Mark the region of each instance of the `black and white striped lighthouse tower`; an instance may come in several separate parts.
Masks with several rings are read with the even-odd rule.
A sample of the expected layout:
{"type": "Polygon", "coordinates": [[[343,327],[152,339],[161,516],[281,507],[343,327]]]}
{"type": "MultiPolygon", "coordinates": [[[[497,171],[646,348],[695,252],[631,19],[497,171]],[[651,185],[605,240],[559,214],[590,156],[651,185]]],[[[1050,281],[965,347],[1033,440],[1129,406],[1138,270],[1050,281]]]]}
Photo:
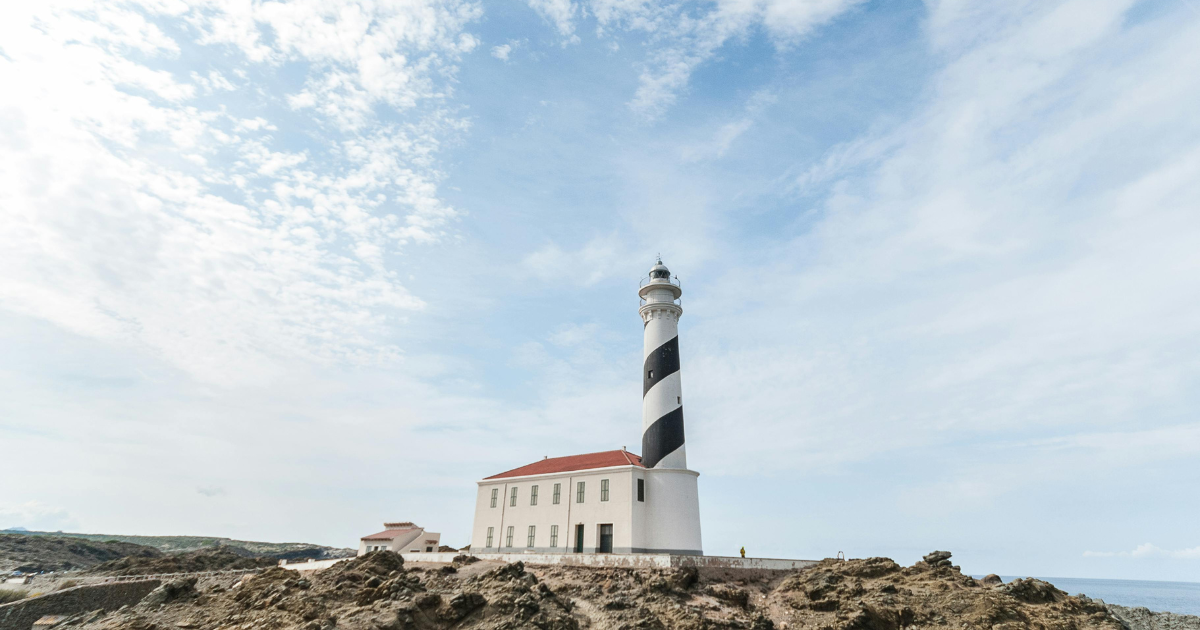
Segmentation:
{"type": "Polygon", "coordinates": [[[635,537],[634,552],[641,552],[702,555],[698,484],[699,472],[687,469],[678,334],[678,322],[683,310],[679,302],[682,292],[680,286],[659,258],[639,287],[641,305],[639,310],[644,326],[642,462],[644,467],[645,501],[635,503],[634,516],[641,524],[635,537]]]}
{"type": "Polygon", "coordinates": [[[639,288],[639,295],[642,301],[639,311],[644,323],[642,463],[648,468],[664,468],[687,469],[686,460],[678,332],[678,321],[683,312],[679,301],[681,289],[677,280],[673,280],[668,269],[659,258],[639,288]]]}

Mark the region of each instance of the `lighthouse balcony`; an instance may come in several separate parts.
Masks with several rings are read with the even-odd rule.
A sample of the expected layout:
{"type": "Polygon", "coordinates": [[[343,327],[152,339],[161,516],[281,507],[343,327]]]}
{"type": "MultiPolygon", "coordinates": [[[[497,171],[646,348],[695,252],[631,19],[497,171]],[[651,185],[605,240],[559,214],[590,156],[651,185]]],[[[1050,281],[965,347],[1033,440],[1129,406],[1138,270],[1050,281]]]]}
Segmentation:
{"type": "Polygon", "coordinates": [[[668,302],[681,305],[680,299],[682,292],[679,281],[673,278],[668,277],[664,278],[645,278],[640,282],[638,294],[640,299],[640,305],[644,305],[650,302],[668,302]]]}

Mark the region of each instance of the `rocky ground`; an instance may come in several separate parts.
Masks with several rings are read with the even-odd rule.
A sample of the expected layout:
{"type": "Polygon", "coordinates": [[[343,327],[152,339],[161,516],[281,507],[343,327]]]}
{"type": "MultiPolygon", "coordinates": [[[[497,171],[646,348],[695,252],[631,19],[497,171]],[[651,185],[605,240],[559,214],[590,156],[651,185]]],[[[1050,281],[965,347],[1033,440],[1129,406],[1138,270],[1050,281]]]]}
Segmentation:
{"type": "Polygon", "coordinates": [[[1167,612],[1153,612],[1144,607],[1130,607],[1108,604],[1107,609],[1132,630],[1200,630],[1200,616],[1175,614],[1167,612]]]}
{"type": "Polygon", "coordinates": [[[108,541],[91,541],[65,537],[33,536],[21,534],[0,534],[0,573],[10,573],[14,571],[32,573],[90,568],[102,563],[125,557],[152,558],[163,556],[161,552],[154,548],[126,542],[108,541]]]}
{"type": "Polygon", "coordinates": [[[964,575],[941,558],[904,568],[885,558],[842,561],[829,559],[801,572],[688,569],[665,570],[550,566],[540,567],[477,561],[462,555],[453,565],[406,565],[396,553],[376,552],[308,576],[275,567],[228,585],[179,580],[165,585],[137,605],[107,614],[98,612],[77,616],[67,625],[90,629],[284,629],[486,629],[537,628],[545,630],[770,629],[807,628],[818,630],[982,629],[1007,630],[1123,630],[1128,627],[1101,602],[1067,595],[1047,583],[1031,579],[991,585],[964,575]]]}
{"type": "Polygon", "coordinates": [[[279,561],[269,557],[256,557],[248,551],[238,548],[224,547],[190,552],[152,556],[128,556],[97,565],[87,571],[87,575],[141,575],[196,572],[243,569],[244,570],[276,566],[279,561]]]}
{"type": "MultiPolygon", "coordinates": [[[[355,556],[356,549],[336,548],[306,543],[278,543],[238,540],[219,537],[187,536],[142,536],[29,531],[25,530],[6,530],[0,533],[0,537],[24,537],[28,539],[48,538],[53,539],[68,539],[84,544],[102,544],[115,542],[132,543],[139,548],[150,547],[167,554],[182,553],[220,548],[237,550],[258,557],[293,560],[337,558],[355,556]]],[[[6,558],[4,546],[0,544],[0,568],[6,558]]],[[[30,544],[36,544],[36,540],[32,540],[30,544]]]]}

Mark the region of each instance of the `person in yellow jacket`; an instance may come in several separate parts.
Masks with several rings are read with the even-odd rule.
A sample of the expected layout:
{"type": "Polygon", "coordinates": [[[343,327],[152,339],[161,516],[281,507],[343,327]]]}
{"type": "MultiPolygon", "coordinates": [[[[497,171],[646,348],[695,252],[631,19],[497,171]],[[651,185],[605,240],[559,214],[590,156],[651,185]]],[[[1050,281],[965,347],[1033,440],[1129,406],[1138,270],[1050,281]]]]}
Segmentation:
{"type": "Polygon", "coordinates": [[[745,558],[746,554],[746,551],[744,547],[745,546],[741,547],[740,552],[742,558],[745,558]]]}

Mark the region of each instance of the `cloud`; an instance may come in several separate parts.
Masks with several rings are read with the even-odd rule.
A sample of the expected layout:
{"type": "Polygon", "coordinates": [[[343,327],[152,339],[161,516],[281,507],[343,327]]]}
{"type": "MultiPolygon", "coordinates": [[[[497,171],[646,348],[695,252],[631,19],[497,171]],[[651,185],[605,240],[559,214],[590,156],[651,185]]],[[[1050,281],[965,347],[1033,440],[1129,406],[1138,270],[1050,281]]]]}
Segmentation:
{"type": "Polygon", "coordinates": [[[505,61],[507,61],[513,46],[507,44],[492,47],[491,55],[496,58],[505,61]]]}
{"type": "Polygon", "coordinates": [[[60,2],[8,7],[0,32],[4,45],[0,77],[8,87],[1,96],[0,204],[7,228],[0,236],[9,263],[0,274],[0,308],[53,322],[69,332],[148,350],[205,382],[226,385],[270,379],[284,360],[366,363],[393,360],[400,350],[376,339],[401,313],[425,307],[400,282],[384,260],[408,245],[439,243],[458,212],[439,198],[437,149],[468,126],[445,109],[456,59],[476,44],[464,28],[481,14],[477,4],[440,3],[208,5],[123,5],[90,12],[60,2]],[[308,73],[288,112],[267,94],[248,92],[212,110],[196,100],[201,92],[246,90],[224,76],[274,72],[286,61],[308,73]],[[212,68],[203,72],[187,69],[182,49],[199,53],[212,68]],[[169,37],[155,22],[178,26],[169,37]]]}
{"type": "Polygon", "coordinates": [[[608,277],[617,269],[630,253],[624,243],[614,235],[594,237],[576,251],[565,251],[557,244],[551,243],[527,255],[522,262],[522,267],[527,273],[544,281],[558,281],[568,275],[576,282],[582,282],[583,286],[593,285],[608,277]]]}
{"type": "Polygon", "coordinates": [[[1174,550],[1166,550],[1149,543],[1143,543],[1131,551],[1109,552],[1085,551],[1083,557],[1097,558],[1120,557],[1125,557],[1139,559],[1164,558],[1189,559],[1200,559],[1200,546],[1190,548],[1174,550]]]}
{"type": "Polygon", "coordinates": [[[574,18],[579,10],[579,6],[569,0],[527,0],[530,7],[536,12],[555,26],[561,36],[568,38],[572,41],[578,41],[578,37],[572,37],[575,29],[574,18]]]}
{"type": "Polygon", "coordinates": [[[748,100],[740,117],[719,127],[711,139],[706,142],[683,148],[682,159],[686,162],[695,162],[722,157],[739,137],[753,126],[756,118],[763,110],[776,102],[777,97],[768,90],[760,90],[752,95],[748,100]]]}
{"type": "Polygon", "coordinates": [[[193,71],[190,76],[193,82],[202,87],[205,93],[211,93],[221,91],[233,91],[238,88],[228,80],[223,74],[216,70],[212,70],[205,76],[193,71]]]}
{"type": "Polygon", "coordinates": [[[466,2],[417,2],[364,4],[350,2],[342,3],[262,3],[234,9],[232,5],[211,10],[190,12],[185,18],[201,32],[200,44],[233,44],[251,61],[280,63],[291,59],[311,62],[315,70],[293,102],[320,104],[321,111],[347,128],[358,128],[367,123],[373,105],[383,103],[400,110],[415,107],[420,101],[439,97],[446,89],[431,76],[438,71],[453,71],[452,63],[477,45],[477,40],[462,29],[483,14],[480,5],[466,2]],[[264,43],[263,32],[272,33],[270,44],[264,43]]]}
{"type": "Polygon", "coordinates": [[[762,26],[780,49],[791,46],[817,28],[858,4],[861,0],[820,0],[816,2],[794,2],[787,0],[763,0],[665,4],[648,2],[613,0],[594,0],[588,7],[595,17],[601,34],[618,31],[641,32],[648,38],[648,54],[640,69],[639,85],[629,105],[634,112],[649,119],[657,118],[670,108],[687,85],[693,72],[708,61],[731,39],[746,37],[756,27],[762,26]]]}
{"type": "MultiPolygon", "coordinates": [[[[709,289],[708,320],[689,337],[710,336],[712,346],[691,351],[687,387],[712,416],[703,434],[722,437],[709,445],[765,470],[826,469],[934,445],[985,442],[1002,430],[1032,438],[1110,432],[1101,443],[1080,438],[1075,447],[1094,454],[1124,440],[1123,457],[1142,462],[1169,441],[1172,457],[1186,457],[1185,434],[1120,436],[1172,424],[1192,402],[1187,385],[1198,373],[1186,359],[1200,337],[1200,321],[1183,315],[1200,309],[1190,278],[1200,272],[1200,258],[1189,244],[1200,240],[1194,200],[1200,197],[1200,124],[1180,104],[1200,94],[1195,23],[1123,24],[1127,3],[1067,3],[1046,9],[980,8],[976,19],[1003,27],[977,36],[962,34],[977,23],[948,18],[933,4],[929,39],[959,48],[934,75],[912,118],[834,148],[802,180],[804,204],[816,203],[813,217],[799,217],[798,235],[777,247],[762,268],[735,267],[709,289]],[[767,301],[747,278],[769,271],[773,288],[767,301]],[[765,342],[762,331],[739,323],[748,318],[773,323],[765,342]],[[1088,15],[1062,38],[1063,23],[1088,15]],[[753,418],[755,432],[738,431],[753,418]]],[[[1051,456],[1060,446],[1047,440],[1012,456],[1027,461],[1051,456]]]]}

